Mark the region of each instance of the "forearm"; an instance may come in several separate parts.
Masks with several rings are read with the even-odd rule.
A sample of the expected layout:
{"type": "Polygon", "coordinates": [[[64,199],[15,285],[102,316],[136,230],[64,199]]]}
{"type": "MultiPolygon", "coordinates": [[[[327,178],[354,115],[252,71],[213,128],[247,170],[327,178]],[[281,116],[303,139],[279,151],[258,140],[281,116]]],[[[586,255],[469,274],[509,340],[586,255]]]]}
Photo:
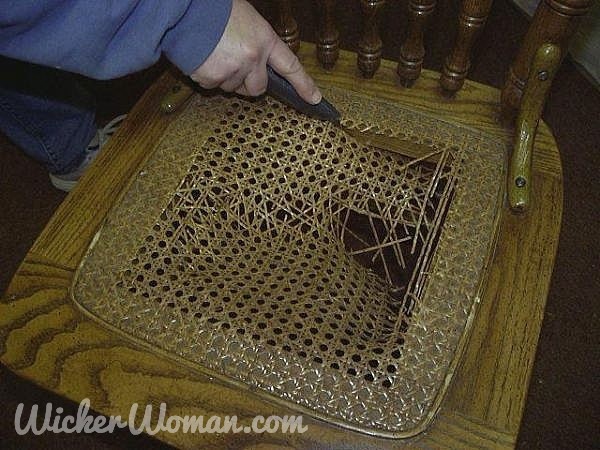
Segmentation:
{"type": "Polygon", "coordinates": [[[163,53],[187,75],[202,64],[218,43],[229,17],[232,0],[116,0],[0,0],[0,54],[13,58],[62,69],[101,79],[115,78],[151,66],[163,53]]]}

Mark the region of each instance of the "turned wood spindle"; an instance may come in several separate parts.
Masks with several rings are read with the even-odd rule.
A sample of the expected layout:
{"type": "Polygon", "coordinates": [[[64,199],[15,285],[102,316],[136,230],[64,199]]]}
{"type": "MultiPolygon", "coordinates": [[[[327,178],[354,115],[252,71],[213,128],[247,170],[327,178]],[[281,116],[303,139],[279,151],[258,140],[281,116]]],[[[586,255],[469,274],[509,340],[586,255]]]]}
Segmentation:
{"type": "Polygon", "coordinates": [[[445,61],[440,79],[440,83],[443,89],[449,93],[453,93],[461,89],[470,67],[470,55],[472,47],[480,32],[485,24],[491,8],[493,0],[463,0],[459,17],[459,25],[457,37],[453,48],[445,61]]]}
{"type": "Polygon", "coordinates": [[[319,22],[318,33],[317,54],[318,60],[325,69],[332,69],[339,56],[339,33],[336,27],[334,17],[334,12],[336,0],[318,0],[319,12],[319,22]]]}
{"type": "Polygon", "coordinates": [[[274,28],[277,33],[280,37],[290,48],[294,53],[298,52],[300,45],[299,32],[297,23],[293,16],[292,12],[291,1],[289,0],[276,0],[277,8],[277,16],[274,28]]]}
{"type": "Polygon", "coordinates": [[[589,11],[594,0],[542,0],[535,13],[518,53],[509,70],[506,82],[502,92],[502,103],[504,119],[514,118],[519,107],[530,69],[535,54],[542,44],[547,43],[559,45],[563,58],[566,53],[569,41],[579,23],[579,19],[589,11]]]}
{"type": "Polygon", "coordinates": [[[397,72],[403,84],[410,86],[419,76],[422,68],[425,51],[423,43],[424,29],[426,25],[428,18],[435,8],[436,0],[409,0],[408,6],[409,12],[409,20],[407,37],[401,47],[398,67],[397,72]]]}
{"type": "Polygon", "coordinates": [[[383,44],[378,31],[378,13],[386,0],[361,0],[361,8],[365,17],[364,31],[358,45],[358,67],[364,77],[369,78],[373,77],[379,66],[381,61],[382,49],[383,44]]]}

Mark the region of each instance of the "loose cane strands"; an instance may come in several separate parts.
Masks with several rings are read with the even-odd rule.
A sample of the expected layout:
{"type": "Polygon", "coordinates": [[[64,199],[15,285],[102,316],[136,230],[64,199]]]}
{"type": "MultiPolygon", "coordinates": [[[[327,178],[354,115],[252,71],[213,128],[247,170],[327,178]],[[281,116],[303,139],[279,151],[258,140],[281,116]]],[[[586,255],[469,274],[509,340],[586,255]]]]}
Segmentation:
{"type": "Polygon", "coordinates": [[[388,437],[406,437],[421,431],[436,412],[466,336],[494,239],[502,196],[505,145],[479,132],[448,124],[391,103],[332,88],[325,93],[341,109],[347,131],[304,117],[268,98],[253,101],[196,95],[168,130],[108,217],[77,272],[72,291],[74,301],[90,316],[132,339],[224,381],[253,388],[261,396],[328,421],[363,432],[388,437]],[[429,149],[415,159],[371,145],[369,136],[391,137],[409,147],[429,149]]]}

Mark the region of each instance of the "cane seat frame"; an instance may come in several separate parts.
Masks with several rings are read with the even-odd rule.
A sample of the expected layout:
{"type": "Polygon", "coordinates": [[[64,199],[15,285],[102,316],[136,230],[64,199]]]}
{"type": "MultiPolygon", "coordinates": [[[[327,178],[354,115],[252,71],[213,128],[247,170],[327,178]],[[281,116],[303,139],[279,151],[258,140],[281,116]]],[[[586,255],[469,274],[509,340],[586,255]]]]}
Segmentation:
{"type": "MultiPolygon", "coordinates": [[[[107,215],[147,159],[147,148],[153,146],[178,115],[164,115],[158,107],[161,99],[177,81],[171,73],[166,73],[143,97],[94,166],[60,208],[32,248],[12,282],[1,304],[2,361],[12,370],[46,388],[77,402],[89,397],[93,408],[104,414],[127,416],[131,403],[150,404],[168,397],[169,413],[181,415],[237,414],[243,417],[294,414],[288,408],[264,400],[247,387],[226,385],[157,349],[131,342],[90,319],[73,303],[70,291],[76,270],[107,215]]],[[[541,122],[534,148],[532,208],[526,216],[517,216],[504,209],[499,216],[498,241],[471,326],[471,332],[438,413],[425,432],[400,441],[348,431],[331,424],[305,417],[309,432],[295,435],[200,435],[159,433],[158,438],[178,446],[243,446],[258,442],[300,448],[320,446],[327,448],[381,448],[405,446],[490,446],[509,447],[514,446],[523,409],[557,244],[562,200],[561,170],[558,152],[549,129],[541,122]]],[[[498,125],[500,91],[468,81],[452,103],[440,101],[436,73],[425,71],[411,89],[398,88],[394,64],[385,60],[371,81],[356,77],[355,56],[341,51],[334,73],[321,69],[314,60],[314,46],[302,44],[298,55],[319,84],[392,101],[445,122],[480,131],[509,146],[512,140],[510,131],[498,125]]]]}

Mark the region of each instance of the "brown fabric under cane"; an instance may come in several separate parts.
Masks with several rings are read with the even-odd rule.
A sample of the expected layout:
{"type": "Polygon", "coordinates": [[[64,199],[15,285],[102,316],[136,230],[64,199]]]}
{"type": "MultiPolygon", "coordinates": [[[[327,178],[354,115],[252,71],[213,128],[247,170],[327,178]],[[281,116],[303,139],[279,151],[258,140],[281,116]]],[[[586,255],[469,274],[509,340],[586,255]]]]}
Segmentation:
{"type": "Polygon", "coordinates": [[[446,124],[387,102],[332,89],[326,93],[342,111],[345,127],[360,137],[298,114],[269,99],[247,101],[234,98],[196,96],[174,122],[108,218],[79,269],[72,292],[82,309],[111,328],[151,345],[207,373],[233,383],[250,385],[272,400],[359,431],[391,437],[409,436],[423,429],[438,407],[469,327],[486,263],[491,253],[502,191],[504,146],[481,133],[446,124]],[[410,158],[370,145],[368,136],[388,138],[410,150],[419,149],[422,157],[410,158]]]}

